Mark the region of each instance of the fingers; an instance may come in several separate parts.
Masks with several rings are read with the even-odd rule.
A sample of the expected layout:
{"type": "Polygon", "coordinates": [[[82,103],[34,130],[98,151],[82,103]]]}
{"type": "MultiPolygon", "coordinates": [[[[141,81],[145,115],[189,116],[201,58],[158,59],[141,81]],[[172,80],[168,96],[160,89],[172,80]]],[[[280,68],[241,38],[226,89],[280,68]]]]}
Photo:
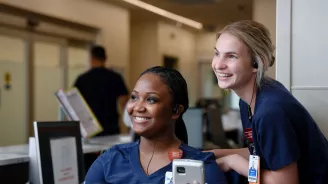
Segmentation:
{"type": "Polygon", "coordinates": [[[230,168],[228,164],[227,165],[226,160],[223,156],[223,158],[216,159],[217,166],[218,165],[221,169],[222,171],[226,172],[230,170],[230,168]]]}
{"type": "Polygon", "coordinates": [[[216,158],[216,163],[219,165],[224,164],[224,158],[218,158],[217,160],[216,158]]]}

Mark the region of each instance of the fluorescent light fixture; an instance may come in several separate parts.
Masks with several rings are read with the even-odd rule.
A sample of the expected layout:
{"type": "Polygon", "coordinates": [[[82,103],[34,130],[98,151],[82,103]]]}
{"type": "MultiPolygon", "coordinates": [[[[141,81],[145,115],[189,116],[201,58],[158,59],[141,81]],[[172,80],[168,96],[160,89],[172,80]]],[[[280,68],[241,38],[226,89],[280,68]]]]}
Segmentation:
{"type": "Polygon", "coordinates": [[[198,29],[202,29],[203,27],[204,26],[200,23],[195,21],[178,15],[165,10],[149,4],[139,0],[121,0],[136,6],[147,10],[154,13],[158,14],[162,16],[173,20],[189,26],[198,29]]]}

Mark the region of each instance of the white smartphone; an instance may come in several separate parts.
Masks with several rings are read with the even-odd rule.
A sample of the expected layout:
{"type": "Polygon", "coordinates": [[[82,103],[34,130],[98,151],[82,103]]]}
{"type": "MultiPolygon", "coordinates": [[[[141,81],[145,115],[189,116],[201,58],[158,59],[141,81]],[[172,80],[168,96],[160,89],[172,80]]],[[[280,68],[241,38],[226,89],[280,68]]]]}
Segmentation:
{"type": "Polygon", "coordinates": [[[205,170],[203,161],[186,159],[174,159],[173,162],[172,166],[173,178],[173,184],[205,184],[205,170]]]}

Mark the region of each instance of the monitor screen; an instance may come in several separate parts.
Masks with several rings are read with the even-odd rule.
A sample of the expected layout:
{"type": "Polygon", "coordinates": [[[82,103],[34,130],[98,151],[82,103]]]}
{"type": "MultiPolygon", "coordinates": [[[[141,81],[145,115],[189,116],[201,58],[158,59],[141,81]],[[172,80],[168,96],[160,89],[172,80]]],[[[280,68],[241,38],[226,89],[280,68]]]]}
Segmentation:
{"type": "Polygon", "coordinates": [[[183,120],[187,123],[185,123],[188,135],[188,145],[199,149],[203,148],[203,110],[200,108],[189,108],[183,115],[183,120]]]}
{"type": "Polygon", "coordinates": [[[82,183],[84,179],[85,174],[84,167],[84,160],[82,146],[81,141],[81,137],[80,126],[78,121],[61,121],[57,122],[34,122],[34,131],[36,143],[36,148],[38,160],[39,173],[42,183],[51,184],[57,183],[55,181],[61,180],[62,183],[65,180],[71,180],[78,181],[78,183],[82,183]],[[79,174],[76,177],[74,173],[79,174]]]}

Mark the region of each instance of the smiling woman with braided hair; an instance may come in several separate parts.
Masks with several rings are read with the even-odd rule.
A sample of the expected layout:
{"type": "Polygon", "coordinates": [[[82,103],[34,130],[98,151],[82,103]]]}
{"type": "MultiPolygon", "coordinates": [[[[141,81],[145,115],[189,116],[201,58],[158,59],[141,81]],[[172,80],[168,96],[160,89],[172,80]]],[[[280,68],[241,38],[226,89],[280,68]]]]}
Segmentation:
{"type": "Polygon", "coordinates": [[[172,160],[170,150],[181,150],[181,158],[185,159],[200,160],[204,162],[205,170],[205,178],[207,184],[226,184],[226,180],[223,173],[217,165],[215,161],[215,157],[213,153],[206,153],[191,147],[186,144],[187,140],[187,135],[185,126],[182,117],[184,112],[188,109],[189,103],[187,87],[187,83],[181,74],[176,70],[158,66],[150,68],[143,72],[137,82],[132,93],[126,108],[132,122],[133,131],[140,136],[140,140],[132,143],[114,146],[108,150],[95,161],[89,170],[86,177],[86,184],[100,183],[131,184],[156,184],[164,184],[164,181],[166,172],[172,172],[172,160]],[[180,134],[181,129],[184,133],[180,134]]]}

